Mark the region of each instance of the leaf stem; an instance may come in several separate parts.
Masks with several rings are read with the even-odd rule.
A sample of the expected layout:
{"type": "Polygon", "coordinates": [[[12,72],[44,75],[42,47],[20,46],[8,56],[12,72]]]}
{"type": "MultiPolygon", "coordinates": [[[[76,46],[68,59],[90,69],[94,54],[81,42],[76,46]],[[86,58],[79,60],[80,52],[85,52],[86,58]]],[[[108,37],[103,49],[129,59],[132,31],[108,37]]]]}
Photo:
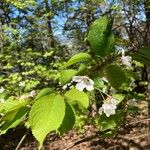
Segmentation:
{"type": "Polygon", "coordinates": [[[23,136],[15,149],[15,150],[19,150],[27,135],[29,131],[28,129],[23,136]]]}

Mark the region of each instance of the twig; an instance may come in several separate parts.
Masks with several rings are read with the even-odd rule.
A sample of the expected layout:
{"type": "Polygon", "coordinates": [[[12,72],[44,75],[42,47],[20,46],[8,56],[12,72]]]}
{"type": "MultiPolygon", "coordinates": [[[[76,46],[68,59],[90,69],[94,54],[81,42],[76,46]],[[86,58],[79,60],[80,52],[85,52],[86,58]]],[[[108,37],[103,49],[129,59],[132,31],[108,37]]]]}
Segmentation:
{"type": "Polygon", "coordinates": [[[73,147],[81,143],[92,140],[92,139],[96,138],[101,135],[105,134],[107,132],[111,131],[111,129],[107,129],[107,130],[101,132],[97,132],[96,134],[88,136],[73,143],[71,145],[64,149],[64,150],[68,150],[73,147]]]}
{"type": "Polygon", "coordinates": [[[23,136],[15,149],[15,150],[19,150],[19,149],[24,141],[28,133],[28,129],[23,136]]]}

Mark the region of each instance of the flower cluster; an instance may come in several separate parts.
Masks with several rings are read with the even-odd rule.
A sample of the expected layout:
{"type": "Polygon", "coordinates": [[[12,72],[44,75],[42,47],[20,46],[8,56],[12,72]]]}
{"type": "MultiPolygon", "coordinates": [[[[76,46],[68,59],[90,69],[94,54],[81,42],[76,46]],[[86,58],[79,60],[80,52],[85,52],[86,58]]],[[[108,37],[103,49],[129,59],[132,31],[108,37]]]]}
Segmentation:
{"type": "Polygon", "coordinates": [[[102,106],[101,108],[100,106],[99,113],[99,114],[103,114],[101,113],[104,112],[108,118],[110,115],[114,115],[115,113],[115,111],[117,107],[117,105],[116,107],[117,103],[116,99],[115,99],[112,97],[108,97],[104,102],[102,106]]]}
{"type": "Polygon", "coordinates": [[[130,56],[122,56],[121,59],[122,64],[127,66],[131,68],[132,67],[131,62],[132,60],[130,56]]]}
{"type": "Polygon", "coordinates": [[[89,91],[93,90],[94,88],[94,81],[89,78],[90,77],[84,76],[74,76],[72,79],[72,81],[76,83],[76,89],[80,90],[78,91],[83,91],[85,89],[89,91]]]}
{"type": "Polygon", "coordinates": [[[85,89],[88,91],[90,91],[94,89],[94,81],[88,77],[86,76],[73,76],[71,83],[69,83],[63,86],[63,89],[65,89],[71,85],[73,83],[77,84],[75,85],[76,89],[80,90],[78,91],[83,91],[85,89]]]}
{"type": "Polygon", "coordinates": [[[27,99],[31,97],[34,97],[36,95],[36,91],[34,90],[32,91],[28,94],[21,95],[19,98],[19,100],[23,100],[27,99]]]}
{"type": "Polygon", "coordinates": [[[132,58],[129,56],[125,56],[125,53],[123,49],[122,52],[121,63],[126,66],[130,68],[132,67],[131,61],[132,63],[132,58]]]}

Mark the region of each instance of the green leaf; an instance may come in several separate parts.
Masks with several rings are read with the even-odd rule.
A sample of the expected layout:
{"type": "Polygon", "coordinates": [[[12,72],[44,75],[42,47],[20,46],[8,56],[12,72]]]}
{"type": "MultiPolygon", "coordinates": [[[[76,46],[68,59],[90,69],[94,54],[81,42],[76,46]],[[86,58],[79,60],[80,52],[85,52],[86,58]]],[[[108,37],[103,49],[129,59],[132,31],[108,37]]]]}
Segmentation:
{"type": "Polygon", "coordinates": [[[15,100],[15,97],[13,96],[11,96],[7,98],[7,101],[15,100]]]}
{"type": "Polygon", "coordinates": [[[11,99],[13,100],[8,100],[3,103],[0,103],[0,113],[7,113],[11,111],[15,110],[21,107],[25,106],[30,102],[26,100],[21,101],[17,100],[15,100],[11,99]]]}
{"type": "Polygon", "coordinates": [[[90,55],[86,53],[80,52],[82,53],[79,53],[71,57],[65,65],[65,67],[67,67],[74,64],[79,62],[82,61],[87,61],[92,60],[91,55],[90,55]]]}
{"type": "Polygon", "coordinates": [[[31,127],[32,132],[34,136],[38,141],[40,143],[39,148],[40,149],[47,134],[50,132],[58,129],[62,123],[65,115],[65,105],[64,98],[60,95],[56,95],[52,94],[40,98],[36,100],[31,109],[29,116],[29,120],[31,127]]]}
{"type": "Polygon", "coordinates": [[[85,92],[79,91],[78,90],[73,88],[73,89],[70,90],[65,93],[65,97],[69,100],[69,102],[73,103],[77,103],[81,105],[86,108],[89,106],[89,100],[88,96],[85,92]]]}
{"type": "Polygon", "coordinates": [[[112,116],[108,117],[104,114],[100,116],[99,121],[100,130],[103,131],[110,129],[111,129],[111,132],[108,133],[106,132],[107,133],[103,136],[107,135],[105,136],[111,136],[113,132],[112,131],[116,129],[122,122],[123,121],[124,113],[123,111],[119,111],[114,115],[110,115],[112,116]]]}
{"type": "Polygon", "coordinates": [[[85,74],[87,70],[87,65],[83,64],[82,63],[79,67],[78,72],[78,74],[82,75],[86,75],[85,74]]]}
{"type": "Polygon", "coordinates": [[[111,96],[117,100],[117,104],[118,104],[123,101],[123,100],[125,97],[125,95],[119,94],[114,94],[111,96]]]}
{"type": "Polygon", "coordinates": [[[150,66],[150,59],[148,59],[142,55],[140,54],[135,54],[133,57],[133,59],[137,61],[142,63],[143,64],[150,66]]]}
{"type": "Polygon", "coordinates": [[[65,102],[66,104],[65,116],[63,122],[60,127],[59,130],[59,131],[61,135],[72,129],[75,123],[75,114],[72,106],[70,106],[72,105],[67,102],[65,102]]]}
{"type": "Polygon", "coordinates": [[[72,77],[76,75],[78,72],[77,70],[69,69],[70,70],[65,70],[61,71],[60,76],[60,83],[63,85],[69,82],[70,80],[71,82],[72,77]]]}
{"type": "Polygon", "coordinates": [[[149,66],[150,66],[150,47],[146,46],[148,47],[145,47],[141,49],[135,54],[132,56],[134,60],[138,61],[149,66]]]}
{"type": "Polygon", "coordinates": [[[149,59],[150,59],[150,47],[148,46],[145,47],[139,50],[139,53],[149,59]]]}
{"type": "Polygon", "coordinates": [[[108,80],[112,87],[113,87],[118,90],[124,85],[127,85],[125,84],[129,85],[130,81],[130,80],[127,75],[125,71],[120,67],[117,65],[110,65],[106,67],[105,70],[106,76],[108,80]]]}
{"type": "Polygon", "coordinates": [[[54,90],[50,88],[45,88],[41,90],[40,91],[36,97],[36,99],[38,99],[44,96],[51,94],[53,91],[54,93],[54,90]]]}
{"type": "Polygon", "coordinates": [[[20,122],[24,119],[26,114],[27,114],[29,110],[28,107],[21,107],[21,108],[11,111],[7,113],[3,116],[1,120],[4,121],[5,121],[3,125],[1,126],[0,130],[0,134],[4,134],[6,133],[8,129],[13,128],[15,128],[19,123],[20,125],[20,122]]]}
{"type": "Polygon", "coordinates": [[[101,78],[96,76],[96,77],[93,78],[95,88],[97,88],[100,89],[98,88],[102,89],[106,86],[102,80],[101,79],[101,78]]]}
{"type": "Polygon", "coordinates": [[[109,52],[112,52],[112,50],[114,43],[114,36],[111,31],[111,27],[112,25],[108,19],[108,18],[104,16],[104,17],[101,18],[96,20],[91,26],[88,34],[88,39],[90,43],[91,49],[98,55],[102,57],[107,55],[111,53],[109,52]]]}

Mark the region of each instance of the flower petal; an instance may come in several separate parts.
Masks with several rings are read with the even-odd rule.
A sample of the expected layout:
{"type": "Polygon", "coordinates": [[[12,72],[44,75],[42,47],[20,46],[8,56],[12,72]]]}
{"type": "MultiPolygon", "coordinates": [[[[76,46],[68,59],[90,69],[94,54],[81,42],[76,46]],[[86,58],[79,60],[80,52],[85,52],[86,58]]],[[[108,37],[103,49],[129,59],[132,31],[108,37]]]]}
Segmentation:
{"type": "Polygon", "coordinates": [[[94,85],[94,81],[91,79],[89,79],[90,84],[94,85]]]}
{"type": "Polygon", "coordinates": [[[76,87],[79,91],[83,91],[84,87],[85,88],[89,91],[90,91],[94,89],[93,84],[94,86],[94,81],[92,80],[87,76],[74,76],[72,79],[72,81],[77,83],[76,86],[76,87]]]}
{"type": "Polygon", "coordinates": [[[86,89],[89,91],[94,90],[94,89],[93,85],[86,85],[86,89]]]}
{"type": "Polygon", "coordinates": [[[131,63],[132,59],[130,56],[122,56],[121,59],[122,64],[123,64],[129,67],[132,67],[131,63]]]}
{"type": "Polygon", "coordinates": [[[116,105],[106,103],[105,102],[102,106],[104,110],[104,112],[108,118],[110,115],[114,115],[115,113],[115,109],[117,108],[116,105]]]}
{"type": "Polygon", "coordinates": [[[115,114],[115,110],[113,109],[105,109],[104,112],[108,118],[110,115],[114,115],[115,114]]]}
{"type": "Polygon", "coordinates": [[[72,81],[75,82],[81,82],[83,80],[83,76],[73,76],[72,81]]]}
{"type": "Polygon", "coordinates": [[[81,82],[76,84],[76,89],[80,90],[78,91],[83,91],[83,89],[87,86],[83,83],[85,82],[81,82]]]}
{"type": "Polygon", "coordinates": [[[103,108],[103,107],[100,107],[98,112],[101,116],[104,109],[103,108]]]}
{"type": "Polygon", "coordinates": [[[111,104],[116,105],[117,104],[117,100],[113,98],[111,98],[110,101],[111,104]]]}

